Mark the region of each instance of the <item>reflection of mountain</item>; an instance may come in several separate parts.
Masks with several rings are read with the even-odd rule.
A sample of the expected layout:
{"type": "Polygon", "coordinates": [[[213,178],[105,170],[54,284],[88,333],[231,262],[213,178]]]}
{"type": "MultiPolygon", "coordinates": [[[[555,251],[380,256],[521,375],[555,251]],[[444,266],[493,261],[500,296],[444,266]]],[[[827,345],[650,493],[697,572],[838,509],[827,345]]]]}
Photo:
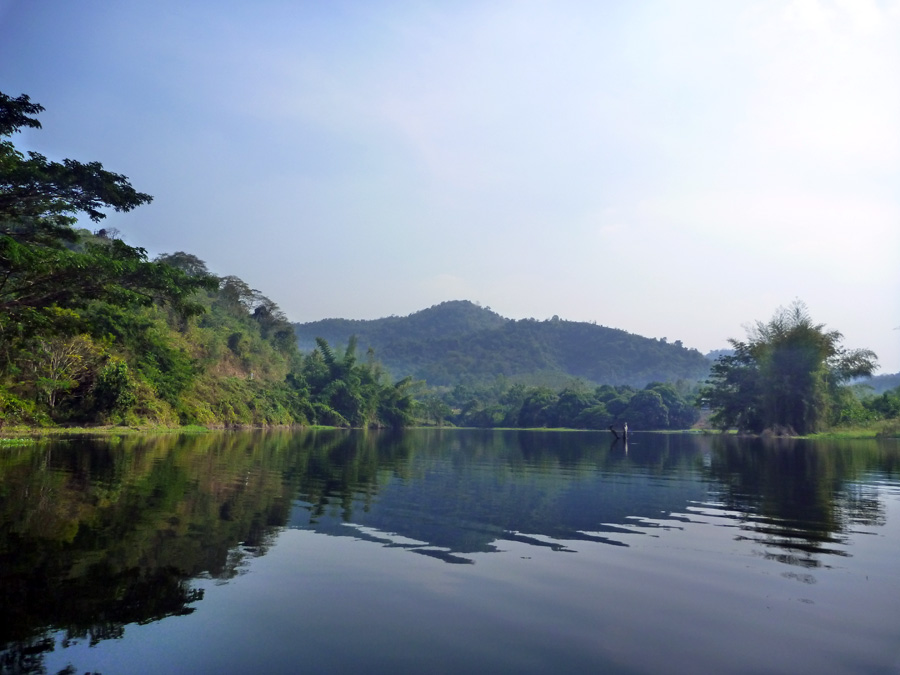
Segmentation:
{"type": "Polygon", "coordinates": [[[610,445],[609,434],[596,434],[457,431],[444,434],[422,434],[407,470],[412,479],[393,477],[383,481],[374,500],[359,495],[349,506],[346,501],[335,502],[327,495],[314,507],[306,500],[295,507],[289,524],[333,535],[377,540],[428,555],[443,552],[457,562],[460,554],[493,551],[503,547],[499,540],[512,540],[565,550],[565,541],[584,540],[627,546],[624,535],[647,530],[649,521],[668,518],[674,513],[683,513],[688,503],[706,498],[707,487],[694,468],[700,456],[694,439],[676,436],[646,436],[646,446],[633,445],[633,452],[627,457],[621,444],[610,445]],[[347,520],[365,529],[347,527],[347,520]],[[484,451],[484,442],[490,443],[490,452],[484,451]],[[396,544],[396,535],[406,542],[396,544]]]}
{"type": "Polygon", "coordinates": [[[504,539],[567,550],[566,542],[582,540],[627,546],[630,535],[651,533],[655,528],[680,526],[679,521],[699,516],[712,524],[735,529],[735,538],[757,543],[766,557],[799,567],[817,567],[825,556],[846,555],[846,535],[855,524],[875,524],[883,520],[883,507],[874,494],[867,494],[852,480],[873,467],[897,475],[897,455],[875,444],[768,442],[723,436],[636,435],[629,454],[603,434],[505,431],[407,431],[402,438],[411,448],[408,461],[379,474],[378,485],[348,482],[311,494],[302,489],[288,525],[331,535],[369,540],[458,563],[472,562],[465,554],[500,550],[504,539]]]}

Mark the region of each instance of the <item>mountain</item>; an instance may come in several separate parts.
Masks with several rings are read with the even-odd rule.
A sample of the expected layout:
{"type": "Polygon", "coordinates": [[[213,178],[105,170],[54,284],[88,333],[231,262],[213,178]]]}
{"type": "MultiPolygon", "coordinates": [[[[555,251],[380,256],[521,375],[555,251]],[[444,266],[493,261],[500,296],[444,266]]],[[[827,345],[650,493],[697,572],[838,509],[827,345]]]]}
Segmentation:
{"type": "Polygon", "coordinates": [[[872,392],[879,395],[896,388],[900,387],[900,372],[893,374],[885,374],[874,376],[870,378],[862,378],[856,382],[871,388],[872,392]]]}
{"type": "Polygon", "coordinates": [[[562,320],[557,317],[542,322],[534,319],[512,320],[468,301],[448,301],[404,317],[393,316],[374,320],[329,319],[293,325],[302,351],[314,350],[318,336],[336,348],[344,347],[355,334],[361,353],[372,349],[377,359],[396,377],[410,375],[436,386],[452,386],[462,381],[487,382],[501,376],[530,384],[563,385],[574,377],[596,384],[626,384],[642,387],[651,381],[703,380],[709,372],[709,362],[698,350],[684,348],[679,341],[672,343],[631,334],[626,331],[588,323],[562,320]]]}

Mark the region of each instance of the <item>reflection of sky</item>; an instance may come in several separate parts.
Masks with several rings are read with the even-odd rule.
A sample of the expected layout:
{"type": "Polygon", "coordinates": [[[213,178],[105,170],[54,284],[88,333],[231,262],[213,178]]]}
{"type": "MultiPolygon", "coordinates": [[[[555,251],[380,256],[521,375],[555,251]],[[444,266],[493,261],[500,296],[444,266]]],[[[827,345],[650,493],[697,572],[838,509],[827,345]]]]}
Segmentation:
{"type": "Polygon", "coordinates": [[[630,548],[581,544],[577,556],[500,539],[501,554],[471,553],[472,565],[450,565],[364,540],[286,529],[267,555],[254,560],[248,573],[224,586],[211,587],[193,615],[143,626],[129,626],[123,639],[102,644],[102,648],[52,654],[47,672],[56,672],[70,660],[83,672],[297,672],[300,663],[304,672],[516,672],[651,672],[655,673],[840,672],[833,664],[847,664],[847,672],[889,672],[895,660],[900,611],[896,602],[897,574],[868,582],[859,570],[840,570],[811,584],[780,574],[777,566],[763,558],[734,555],[728,530],[687,523],[685,529],[655,537],[638,537],[630,548]]]}

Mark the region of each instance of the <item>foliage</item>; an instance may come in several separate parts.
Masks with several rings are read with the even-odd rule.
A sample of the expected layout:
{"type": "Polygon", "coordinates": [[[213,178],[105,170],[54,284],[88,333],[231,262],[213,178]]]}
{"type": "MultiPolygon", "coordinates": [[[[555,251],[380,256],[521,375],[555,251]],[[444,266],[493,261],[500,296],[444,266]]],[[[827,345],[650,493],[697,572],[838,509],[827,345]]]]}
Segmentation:
{"type": "Polygon", "coordinates": [[[448,410],[442,419],[431,419],[436,425],[446,420],[458,426],[491,427],[605,429],[612,425],[619,427],[626,422],[631,429],[644,430],[685,429],[691,427],[699,417],[698,409],[689,401],[692,397],[690,387],[684,383],[675,384],[652,383],[640,391],[626,385],[615,386],[605,385],[591,389],[582,383],[576,383],[560,391],[555,391],[547,387],[530,387],[520,384],[510,385],[502,378],[489,386],[458,385],[441,397],[448,410]]]}
{"type": "Polygon", "coordinates": [[[48,421],[45,415],[38,411],[34,401],[24,399],[0,386],[0,430],[6,425],[14,426],[23,424],[36,425],[45,425],[48,421]]]}
{"type": "Polygon", "coordinates": [[[900,419],[900,385],[897,388],[886,391],[878,396],[867,397],[862,399],[858,404],[864,413],[867,421],[870,419],[889,420],[900,419]]]}
{"type": "MultiPolygon", "coordinates": [[[[84,213],[95,223],[106,217],[101,209],[112,208],[117,211],[129,211],[152,200],[151,196],[134,190],[125,176],[106,171],[99,162],[82,163],[68,158],[61,163],[49,161],[37,152],[29,152],[27,158],[6,139],[0,142],[0,233],[18,240],[53,245],[59,238],[74,241],[71,228],[78,213],[84,213]]],[[[31,102],[27,94],[14,98],[0,92],[0,137],[9,137],[23,127],[40,128],[40,123],[34,116],[45,110],[42,106],[31,102]]]]}
{"type": "Polygon", "coordinates": [[[31,367],[38,388],[51,410],[55,407],[60,393],[73,389],[89,375],[100,351],[88,335],[79,335],[71,338],[40,338],[36,340],[37,348],[31,367]]]}
{"type": "Polygon", "coordinates": [[[715,412],[711,421],[720,428],[736,427],[739,431],[759,433],[768,428],[803,434],[812,433],[840,420],[841,411],[846,409],[845,383],[852,378],[870,375],[876,367],[875,353],[863,349],[849,351],[841,347],[842,335],[836,331],[826,331],[824,324],[815,324],[809,316],[805,305],[797,300],[791,307],[779,310],[768,323],[758,322],[749,330],[747,341],[729,340],[735,353],[719,358],[713,366],[711,378],[703,394],[715,412]]]}
{"type": "Polygon", "coordinates": [[[405,378],[394,384],[390,383],[380,365],[371,358],[365,363],[359,363],[356,358],[356,339],[351,338],[342,356],[337,356],[326,340],[317,338],[317,348],[304,359],[300,375],[308,390],[314,412],[313,423],[343,426],[405,426],[413,422],[415,402],[412,397],[412,378],[405,378]]]}
{"type": "Polygon", "coordinates": [[[120,357],[111,357],[108,361],[99,371],[92,392],[94,399],[94,409],[100,413],[107,415],[129,410],[137,401],[136,385],[125,360],[120,357]]]}
{"type": "Polygon", "coordinates": [[[201,309],[189,300],[196,290],[210,284],[207,277],[194,278],[171,266],[148,262],[145,250],[129,246],[119,240],[90,234],[72,227],[80,213],[97,222],[104,218],[103,208],[126,212],[151,200],[150,196],[136,191],[124,176],[108,172],[97,161],[85,164],[72,160],[54,163],[38,153],[29,152],[26,158],[7,138],[23,127],[41,128],[34,116],[44,109],[24,95],[14,99],[0,92],[0,158],[0,354],[10,365],[21,342],[37,336],[72,328],[59,323],[60,312],[81,310],[93,303],[102,302],[122,307],[147,306],[166,302],[186,317],[201,309]]]}

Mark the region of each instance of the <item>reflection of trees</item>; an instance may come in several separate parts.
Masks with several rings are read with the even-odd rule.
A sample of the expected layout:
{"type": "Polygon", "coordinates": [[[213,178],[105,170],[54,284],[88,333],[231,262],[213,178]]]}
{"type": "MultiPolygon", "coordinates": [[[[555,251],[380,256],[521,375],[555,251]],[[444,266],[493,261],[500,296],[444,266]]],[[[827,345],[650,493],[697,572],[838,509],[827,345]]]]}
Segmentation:
{"type": "Polygon", "coordinates": [[[191,588],[190,579],[202,575],[225,579],[239,572],[244,556],[264,553],[275,527],[285,524],[291,505],[291,489],[283,482],[281,468],[295,450],[291,435],[259,433],[92,440],[47,443],[38,448],[10,449],[0,459],[0,578],[0,647],[4,672],[41,672],[44,651],[53,648],[53,631],[63,630],[65,640],[97,641],[120,636],[126,624],[148,622],[193,611],[190,604],[202,599],[202,591],[191,588]]]}
{"type": "MultiPolygon", "coordinates": [[[[65,631],[64,645],[77,640],[87,640],[92,646],[103,640],[120,638],[124,633],[124,626],[130,623],[146,623],[167,617],[187,614],[193,611],[189,604],[202,599],[203,589],[191,589],[180,570],[170,568],[142,571],[134,568],[114,573],[97,565],[88,572],[88,578],[70,588],[66,581],[38,597],[29,598],[33,604],[23,607],[25,611],[6,618],[21,622],[52,615],[55,627],[65,631]]],[[[55,647],[55,640],[45,632],[17,635],[11,649],[1,655],[0,672],[42,672],[42,655],[55,647]]],[[[18,634],[27,626],[18,622],[18,634]]]]}
{"type": "Polygon", "coordinates": [[[378,431],[357,430],[348,432],[319,432],[304,435],[304,453],[292,470],[299,496],[309,504],[311,520],[339,510],[341,521],[350,522],[353,518],[355,508],[369,509],[378,490],[379,481],[395,476],[401,479],[407,479],[408,460],[414,448],[410,438],[401,431],[378,431]]]}
{"type": "Polygon", "coordinates": [[[844,547],[853,525],[875,525],[884,523],[884,507],[873,490],[856,481],[866,472],[877,470],[896,471],[896,455],[874,442],[867,443],[807,441],[792,439],[739,439],[731,437],[717,437],[708,473],[721,487],[721,499],[726,509],[736,512],[742,537],[762,544],[767,557],[789,564],[812,568],[821,566],[823,555],[849,556],[844,547]]]}

